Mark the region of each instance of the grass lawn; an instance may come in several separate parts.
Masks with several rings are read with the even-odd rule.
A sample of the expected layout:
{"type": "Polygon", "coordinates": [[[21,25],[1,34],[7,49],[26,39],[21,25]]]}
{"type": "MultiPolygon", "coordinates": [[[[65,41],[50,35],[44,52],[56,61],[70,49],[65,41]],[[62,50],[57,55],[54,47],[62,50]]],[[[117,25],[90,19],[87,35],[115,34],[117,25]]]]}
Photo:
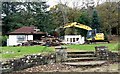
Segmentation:
{"type": "Polygon", "coordinates": [[[105,43],[103,44],[92,44],[78,45],[65,45],[69,48],[68,49],[81,50],[94,51],[95,50],[95,46],[107,46],[110,51],[118,51],[118,47],[120,44],[120,42],[118,46],[118,43],[111,43],[107,44],[109,43],[105,43]]]}
{"type": "Polygon", "coordinates": [[[2,59],[6,59],[15,58],[19,58],[24,56],[25,55],[33,54],[45,52],[50,52],[50,53],[54,51],[53,48],[49,47],[41,46],[23,46],[19,47],[0,47],[2,48],[2,52],[1,50],[2,54],[0,54],[2,57],[2,59]]]}
{"type": "MultiPolygon", "coordinates": [[[[38,46],[20,46],[22,47],[18,46],[20,47],[0,47],[1,48],[3,49],[1,50],[0,51],[1,51],[0,56],[2,56],[2,59],[0,59],[1,60],[3,60],[13,58],[19,58],[25,56],[23,55],[35,54],[39,53],[48,52],[49,53],[54,52],[54,48],[52,47],[38,46]]],[[[95,46],[108,46],[109,50],[114,51],[118,51],[118,47],[120,44],[120,42],[118,46],[118,43],[111,43],[109,44],[92,44],[78,45],[66,45],[68,48],[68,50],[73,50],[71,51],[76,50],[81,50],[94,51],[95,50],[95,46]]]]}

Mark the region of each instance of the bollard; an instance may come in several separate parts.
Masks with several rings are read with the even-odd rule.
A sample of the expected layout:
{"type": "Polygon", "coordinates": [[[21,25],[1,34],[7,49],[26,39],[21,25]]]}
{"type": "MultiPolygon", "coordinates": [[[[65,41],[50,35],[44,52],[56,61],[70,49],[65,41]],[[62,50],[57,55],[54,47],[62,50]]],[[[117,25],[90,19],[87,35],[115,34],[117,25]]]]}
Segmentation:
{"type": "Polygon", "coordinates": [[[56,52],[56,62],[62,62],[66,60],[67,56],[67,52],[66,49],[68,48],[64,47],[60,46],[61,47],[55,47],[55,52],[56,50],[55,54],[56,52]]]}

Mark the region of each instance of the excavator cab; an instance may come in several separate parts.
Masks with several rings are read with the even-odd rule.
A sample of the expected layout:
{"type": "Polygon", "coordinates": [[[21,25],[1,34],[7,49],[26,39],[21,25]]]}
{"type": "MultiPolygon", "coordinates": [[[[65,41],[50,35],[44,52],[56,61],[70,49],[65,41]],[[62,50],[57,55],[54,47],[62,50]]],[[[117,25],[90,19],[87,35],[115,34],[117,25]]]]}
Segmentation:
{"type": "Polygon", "coordinates": [[[87,34],[87,38],[85,39],[89,40],[93,40],[96,35],[97,31],[98,30],[94,29],[92,30],[88,30],[87,34]]]}
{"type": "Polygon", "coordinates": [[[97,33],[97,30],[95,29],[91,30],[88,30],[86,39],[88,43],[91,42],[97,42],[95,41],[100,42],[108,42],[109,44],[109,40],[107,39],[105,39],[104,33],[97,33]]]}

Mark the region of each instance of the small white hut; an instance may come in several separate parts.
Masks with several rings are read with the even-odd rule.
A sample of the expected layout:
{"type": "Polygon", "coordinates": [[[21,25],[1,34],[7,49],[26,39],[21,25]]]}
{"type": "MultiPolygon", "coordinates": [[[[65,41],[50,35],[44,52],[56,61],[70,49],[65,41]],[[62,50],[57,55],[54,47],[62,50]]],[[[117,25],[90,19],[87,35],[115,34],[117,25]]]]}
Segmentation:
{"type": "Polygon", "coordinates": [[[85,38],[80,35],[66,35],[64,36],[64,40],[65,42],[63,43],[70,44],[84,44],[85,42],[85,38]]]}

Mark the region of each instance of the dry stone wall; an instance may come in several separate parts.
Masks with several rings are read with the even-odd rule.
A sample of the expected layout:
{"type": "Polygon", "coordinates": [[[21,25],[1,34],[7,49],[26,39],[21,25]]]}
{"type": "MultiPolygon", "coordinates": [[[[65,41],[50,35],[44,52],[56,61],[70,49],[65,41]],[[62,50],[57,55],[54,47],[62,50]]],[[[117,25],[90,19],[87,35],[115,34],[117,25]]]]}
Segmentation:
{"type": "Polygon", "coordinates": [[[55,55],[53,54],[43,55],[39,54],[41,55],[29,55],[22,57],[24,58],[10,60],[2,62],[1,61],[2,68],[1,69],[3,73],[6,72],[8,72],[20,70],[34,66],[39,65],[50,64],[55,62],[55,55]]]}

